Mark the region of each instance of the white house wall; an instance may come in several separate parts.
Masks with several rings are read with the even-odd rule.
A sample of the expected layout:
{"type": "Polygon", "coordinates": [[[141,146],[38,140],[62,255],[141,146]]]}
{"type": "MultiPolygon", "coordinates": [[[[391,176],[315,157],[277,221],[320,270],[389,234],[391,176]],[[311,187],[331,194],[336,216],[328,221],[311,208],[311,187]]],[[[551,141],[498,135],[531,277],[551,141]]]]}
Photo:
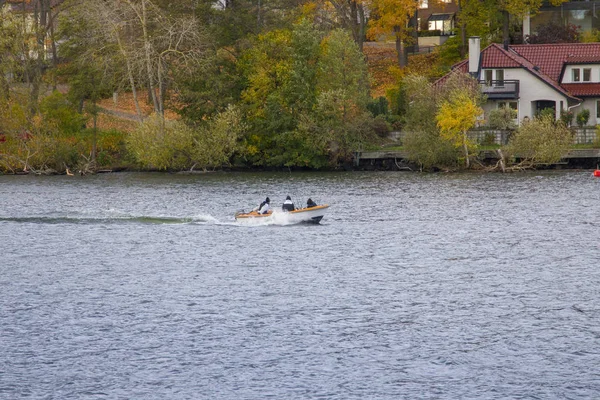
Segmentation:
{"type": "Polygon", "coordinates": [[[580,106],[572,108],[571,111],[573,111],[574,118],[573,119],[573,125],[576,125],[576,115],[584,109],[588,109],[590,111],[590,115],[587,126],[592,126],[600,124],[600,118],[597,117],[597,113],[596,102],[600,100],[600,98],[591,98],[589,99],[585,99],[583,103],[580,106]]]}
{"type": "Polygon", "coordinates": [[[591,69],[591,75],[590,80],[586,83],[596,83],[600,82],[600,67],[596,64],[579,64],[575,65],[568,65],[566,66],[562,80],[562,83],[583,83],[583,69],[591,69]],[[573,81],[572,69],[580,69],[580,80],[576,82],[573,81]]]}
{"type": "MultiPolygon", "coordinates": [[[[504,80],[518,80],[520,85],[519,91],[518,108],[518,118],[520,122],[526,117],[530,119],[533,118],[535,110],[532,107],[532,102],[541,100],[554,101],[556,104],[556,117],[560,117],[560,102],[563,101],[563,107],[567,108],[567,98],[555,89],[526,70],[522,68],[504,68],[504,80]]],[[[487,119],[487,114],[490,110],[495,109],[498,101],[515,101],[513,100],[494,100],[487,103],[484,108],[487,119]]],[[[484,69],[481,72],[481,80],[485,76],[484,69]]]]}

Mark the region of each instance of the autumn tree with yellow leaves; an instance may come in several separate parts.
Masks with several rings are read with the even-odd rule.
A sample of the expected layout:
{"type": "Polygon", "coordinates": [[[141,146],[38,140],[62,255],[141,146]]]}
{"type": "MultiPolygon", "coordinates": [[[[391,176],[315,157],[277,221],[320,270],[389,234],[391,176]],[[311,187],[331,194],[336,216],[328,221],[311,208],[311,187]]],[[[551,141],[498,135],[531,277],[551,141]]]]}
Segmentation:
{"type": "Polygon", "coordinates": [[[385,35],[393,34],[396,46],[399,67],[405,67],[408,62],[408,53],[407,45],[413,44],[415,39],[411,34],[416,27],[409,27],[409,23],[417,11],[419,3],[417,0],[371,0],[370,5],[371,13],[371,17],[367,34],[369,38],[376,40],[385,35]]]}
{"type": "Polygon", "coordinates": [[[471,96],[468,90],[456,90],[451,93],[449,98],[442,103],[436,117],[438,127],[442,138],[450,142],[457,148],[463,148],[466,169],[470,167],[470,150],[477,146],[469,139],[467,132],[476,125],[477,117],[484,113],[482,109],[478,104],[476,100],[471,96]]]}

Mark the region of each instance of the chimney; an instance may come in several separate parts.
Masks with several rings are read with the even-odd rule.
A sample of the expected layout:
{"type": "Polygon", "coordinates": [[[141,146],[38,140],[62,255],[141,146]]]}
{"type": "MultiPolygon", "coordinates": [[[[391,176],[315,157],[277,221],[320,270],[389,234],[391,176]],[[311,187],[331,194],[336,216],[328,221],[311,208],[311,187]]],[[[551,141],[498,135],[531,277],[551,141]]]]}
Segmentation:
{"type": "Polygon", "coordinates": [[[468,61],[469,70],[468,70],[471,75],[477,77],[479,71],[480,55],[480,38],[476,36],[469,38],[469,63],[468,61]]]}

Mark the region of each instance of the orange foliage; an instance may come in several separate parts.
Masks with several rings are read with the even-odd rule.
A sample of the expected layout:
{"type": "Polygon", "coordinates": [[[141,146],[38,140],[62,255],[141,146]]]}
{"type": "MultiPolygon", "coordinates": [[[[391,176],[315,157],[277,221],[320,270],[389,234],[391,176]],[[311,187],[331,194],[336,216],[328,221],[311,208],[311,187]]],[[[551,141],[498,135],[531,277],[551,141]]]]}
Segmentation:
{"type": "MultiPolygon", "coordinates": [[[[130,132],[134,130],[137,126],[137,122],[135,121],[117,117],[110,115],[102,113],[98,115],[97,124],[98,128],[102,130],[112,130],[112,129],[125,132],[130,132]]],[[[89,120],[87,124],[88,129],[93,127],[93,121],[89,120]]]]}
{"type": "Polygon", "coordinates": [[[371,93],[372,97],[385,96],[386,90],[391,87],[396,85],[403,76],[410,74],[418,74],[433,79],[439,77],[439,72],[436,67],[437,61],[437,53],[413,55],[409,56],[409,63],[406,69],[399,69],[397,62],[397,55],[394,44],[381,42],[366,42],[363,50],[367,60],[369,72],[371,79],[371,93]]]}
{"type": "Polygon", "coordinates": [[[397,58],[394,45],[387,45],[384,43],[369,43],[364,44],[363,51],[367,59],[368,68],[371,79],[371,95],[374,97],[385,96],[385,92],[388,87],[396,83],[396,80],[391,72],[391,68],[397,65],[397,58]]]}
{"type": "MultiPolygon", "coordinates": [[[[115,129],[127,132],[130,132],[137,127],[137,114],[135,104],[132,93],[118,93],[116,105],[112,98],[104,99],[98,102],[98,106],[106,110],[114,112],[114,114],[104,113],[99,114],[97,123],[99,129],[105,130],[110,129],[115,129]]],[[[138,100],[142,113],[144,117],[151,115],[154,111],[153,105],[147,99],[144,91],[142,95],[138,94],[138,100]]],[[[179,119],[179,115],[175,112],[171,110],[165,110],[165,118],[169,120],[179,119]]],[[[88,123],[88,127],[92,126],[91,119],[88,123]]]]}

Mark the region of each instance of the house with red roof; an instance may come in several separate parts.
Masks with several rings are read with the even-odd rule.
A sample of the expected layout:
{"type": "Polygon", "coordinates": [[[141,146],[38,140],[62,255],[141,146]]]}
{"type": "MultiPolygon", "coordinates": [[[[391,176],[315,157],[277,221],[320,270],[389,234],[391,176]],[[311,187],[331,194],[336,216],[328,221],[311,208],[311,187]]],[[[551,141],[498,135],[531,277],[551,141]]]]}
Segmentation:
{"type": "MultiPolygon", "coordinates": [[[[544,109],[553,109],[557,120],[563,111],[571,111],[575,115],[585,108],[590,111],[589,125],[600,124],[600,43],[527,44],[502,46],[494,43],[480,51],[480,39],[472,36],[469,40],[469,59],[454,65],[453,70],[470,74],[479,80],[481,89],[487,96],[487,102],[483,107],[486,115],[493,110],[507,105],[516,110],[518,122],[532,118],[544,109]]],[[[443,83],[443,77],[437,84],[443,83]]]]}

